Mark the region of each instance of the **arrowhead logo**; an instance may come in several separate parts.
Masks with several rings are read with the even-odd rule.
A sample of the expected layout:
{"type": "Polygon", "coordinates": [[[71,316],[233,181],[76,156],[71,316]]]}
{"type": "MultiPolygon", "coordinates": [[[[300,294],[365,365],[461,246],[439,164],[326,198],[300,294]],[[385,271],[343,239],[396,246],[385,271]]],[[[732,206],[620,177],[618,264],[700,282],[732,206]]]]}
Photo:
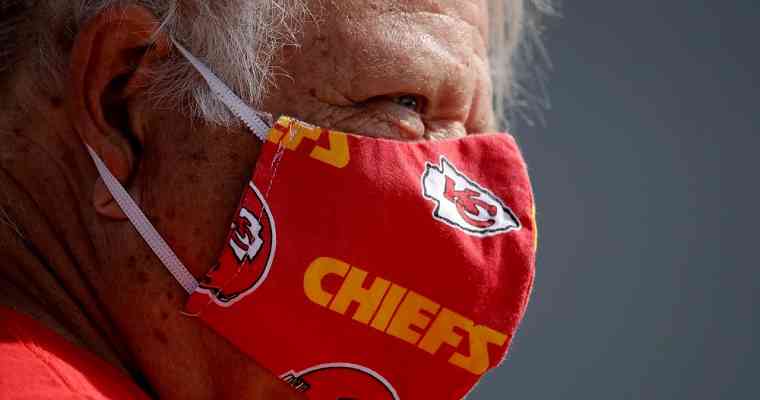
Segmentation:
{"type": "Polygon", "coordinates": [[[217,305],[228,307],[255,291],[267,278],[272,266],[276,247],[276,235],[275,222],[270,209],[261,193],[251,181],[244,191],[238,211],[231,225],[227,240],[228,245],[224,250],[219,261],[200,282],[200,287],[195,291],[206,293],[217,305]]]}
{"type": "Polygon", "coordinates": [[[436,204],[433,214],[434,218],[473,236],[491,236],[522,228],[520,222],[510,208],[506,206],[501,199],[466,176],[455,167],[442,155],[438,165],[427,163],[422,178],[423,196],[436,204]]]}
{"type": "Polygon", "coordinates": [[[240,221],[240,225],[233,223],[232,227],[233,233],[229,243],[239,263],[248,262],[252,262],[261,249],[264,242],[261,237],[261,233],[262,227],[257,217],[251,211],[242,206],[239,213],[240,221]]]}

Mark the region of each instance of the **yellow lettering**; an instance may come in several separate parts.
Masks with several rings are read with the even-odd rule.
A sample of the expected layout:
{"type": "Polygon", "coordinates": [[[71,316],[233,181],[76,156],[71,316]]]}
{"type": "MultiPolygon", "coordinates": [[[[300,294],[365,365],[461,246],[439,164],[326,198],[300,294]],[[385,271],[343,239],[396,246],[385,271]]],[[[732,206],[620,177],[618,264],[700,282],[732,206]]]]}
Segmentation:
{"type": "Polygon", "coordinates": [[[315,145],[310,154],[311,158],[315,159],[338,168],[343,168],[349,164],[350,156],[347,134],[341,132],[325,130],[310,126],[304,124],[287,117],[281,117],[269,132],[267,140],[273,143],[280,144],[285,148],[289,150],[296,150],[300,145],[304,138],[314,141],[318,141],[323,132],[328,134],[329,146],[326,148],[319,145],[315,145]]]}
{"type": "Polygon", "coordinates": [[[329,308],[341,314],[345,314],[349,305],[353,302],[357,302],[359,306],[353,316],[353,319],[366,324],[368,323],[379,306],[382,299],[390,284],[390,282],[379,277],[375,279],[369,289],[364,289],[363,284],[367,276],[367,272],[356,267],[352,267],[329,308]]]}
{"type": "Polygon", "coordinates": [[[343,168],[348,165],[350,158],[348,143],[346,134],[339,132],[330,131],[328,136],[330,148],[325,148],[318,145],[314,148],[310,155],[313,158],[338,168],[343,168]]]}
{"type": "Polygon", "coordinates": [[[420,334],[409,327],[414,326],[424,330],[430,322],[430,318],[420,312],[425,311],[431,314],[435,314],[439,310],[440,305],[421,295],[410,290],[399,307],[386,332],[391,335],[415,345],[420,338],[420,334]]]}
{"type": "Polygon", "coordinates": [[[299,124],[292,124],[290,130],[290,131],[281,141],[282,146],[290,150],[296,150],[305,137],[314,141],[318,140],[321,134],[319,129],[309,127],[299,124]]]}
{"type": "Polygon", "coordinates": [[[466,370],[476,375],[481,375],[487,371],[490,365],[488,346],[489,343],[495,344],[501,347],[506,342],[507,336],[500,332],[494,330],[482,325],[478,325],[473,327],[470,331],[469,340],[470,346],[469,353],[469,357],[456,353],[450,357],[449,362],[466,370]]]}
{"type": "Polygon", "coordinates": [[[462,340],[462,336],[454,332],[453,328],[458,327],[471,333],[474,322],[466,318],[457,313],[445,308],[443,308],[431,325],[429,329],[419,344],[420,348],[434,355],[443,343],[446,343],[457,349],[462,340]]]}
{"type": "Polygon", "coordinates": [[[442,345],[447,344],[457,350],[464,338],[463,332],[467,332],[469,339],[469,354],[454,352],[449,359],[450,363],[476,375],[482,375],[491,367],[489,345],[504,346],[509,336],[483,325],[475,325],[474,321],[439,304],[418,293],[379,277],[375,277],[368,289],[363,286],[368,277],[368,272],[337,259],[326,257],[321,257],[314,260],[305,270],[303,286],[306,296],[313,302],[345,316],[350,305],[355,302],[359,305],[354,314],[353,319],[414,345],[433,355],[439,352],[442,345]],[[326,291],[323,286],[323,281],[329,275],[336,275],[344,280],[335,294],[326,291]]]}
{"type": "Polygon", "coordinates": [[[349,264],[336,259],[325,257],[320,257],[313,261],[307,269],[304,275],[304,291],[307,297],[315,303],[325,307],[332,299],[334,295],[324,290],[322,286],[322,282],[326,275],[334,274],[344,278],[350,269],[349,264]]]}
{"type": "Polygon", "coordinates": [[[283,136],[284,136],[288,129],[287,125],[280,124],[283,122],[288,122],[281,119],[269,132],[267,139],[270,143],[278,144],[283,136]]]}
{"type": "Polygon", "coordinates": [[[407,289],[393,283],[385,296],[377,313],[371,324],[372,327],[381,331],[385,331],[393,314],[407,291],[407,289]]]}

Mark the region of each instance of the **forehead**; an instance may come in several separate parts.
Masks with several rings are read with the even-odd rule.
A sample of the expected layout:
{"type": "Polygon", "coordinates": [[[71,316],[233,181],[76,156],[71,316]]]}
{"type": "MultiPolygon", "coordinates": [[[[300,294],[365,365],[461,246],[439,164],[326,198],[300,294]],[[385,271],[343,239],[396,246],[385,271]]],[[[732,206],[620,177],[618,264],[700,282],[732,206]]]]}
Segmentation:
{"type": "Polygon", "coordinates": [[[356,1],[334,0],[330,1],[318,0],[309,0],[309,4],[311,12],[324,13],[327,19],[333,20],[342,18],[348,20],[356,18],[362,19],[384,14],[398,14],[400,18],[405,15],[439,15],[444,18],[454,18],[476,27],[484,38],[488,36],[488,0],[368,0],[356,1]]]}

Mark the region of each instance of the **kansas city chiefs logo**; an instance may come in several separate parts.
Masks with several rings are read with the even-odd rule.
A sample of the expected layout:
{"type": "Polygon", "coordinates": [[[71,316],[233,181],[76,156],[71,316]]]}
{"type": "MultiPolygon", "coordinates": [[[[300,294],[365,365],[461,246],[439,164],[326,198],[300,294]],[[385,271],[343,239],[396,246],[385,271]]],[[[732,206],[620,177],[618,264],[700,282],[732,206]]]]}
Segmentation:
{"type": "Polygon", "coordinates": [[[218,305],[229,306],[256,290],[267,278],[273,261],[276,245],[276,234],[274,220],[268,205],[256,186],[251,182],[245,190],[241,200],[240,206],[231,224],[226,246],[217,264],[201,281],[197,291],[207,293],[218,305]]]}
{"type": "Polygon", "coordinates": [[[512,211],[501,199],[466,176],[450,163],[445,157],[441,156],[439,165],[427,163],[422,177],[423,195],[436,204],[433,214],[434,218],[474,236],[490,236],[515,230],[520,229],[521,225],[518,219],[512,211]]]}

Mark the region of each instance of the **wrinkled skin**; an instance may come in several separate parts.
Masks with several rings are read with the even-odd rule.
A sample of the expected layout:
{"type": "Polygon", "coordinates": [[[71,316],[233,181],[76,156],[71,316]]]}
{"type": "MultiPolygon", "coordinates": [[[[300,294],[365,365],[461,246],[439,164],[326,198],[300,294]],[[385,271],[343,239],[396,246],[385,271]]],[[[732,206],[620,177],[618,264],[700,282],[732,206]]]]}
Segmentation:
{"type": "Polygon", "coordinates": [[[340,2],[340,8],[329,8],[321,30],[308,30],[301,51],[287,59],[287,68],[294,80],[282,79],[278,85],[280,90],[268,98],[265,104],[267,109],[288,114],[313,123],[346,131],[400,139],[414,139],[444,137],[484,131],[490,127],[492,117],[490,85],[486,55],[487,19],[484,12],[485,2],[442,1],[438,2],[376,2],[340,2]],[[417,110],[397,104],[393,96],[414,95],[419,99],[417,110]],[[433,7],[424,3],[437,3],[433,7]]]}
{"type": "MultiPolygon", "coordinates": [[[[144,72],[174,51],[162,36],[153,52],[135,51],[144,48],[157,21],[146,10],[134,7],[106,10],[77,35],[65,94],[41,95],[36,104],[40,114],[0,118],[0,132],[5,147],[0,151],[0,185],[9,216],[27,239],[23,244],[8,224],[0,224],[0,254],[5,262],[0,275],[0,302],[30,314],[78,344],[135,376],[144,376],[143,387],[163,398],[300,398],[295,393],[198,321],[180,314],[186,295],[139,237],[105,190],[82,144],[91,144],[123,183],[197,279],[205,274],[219,253],[240,194],[256,162],[259,145],[251,135],[202,124],[180,114],[151,107],[145,97],[144,72]]],[[[282,77],[263,102],[265,112],[287,114],[327,128],[406,140],[431,139],[490,130],[493,119],[486,53],[486,3],[480,0],[321,2],[319,28],[312,21],[305,25],[302,48],[286,50],[279,61],[290,77],[282,77]]]]}

